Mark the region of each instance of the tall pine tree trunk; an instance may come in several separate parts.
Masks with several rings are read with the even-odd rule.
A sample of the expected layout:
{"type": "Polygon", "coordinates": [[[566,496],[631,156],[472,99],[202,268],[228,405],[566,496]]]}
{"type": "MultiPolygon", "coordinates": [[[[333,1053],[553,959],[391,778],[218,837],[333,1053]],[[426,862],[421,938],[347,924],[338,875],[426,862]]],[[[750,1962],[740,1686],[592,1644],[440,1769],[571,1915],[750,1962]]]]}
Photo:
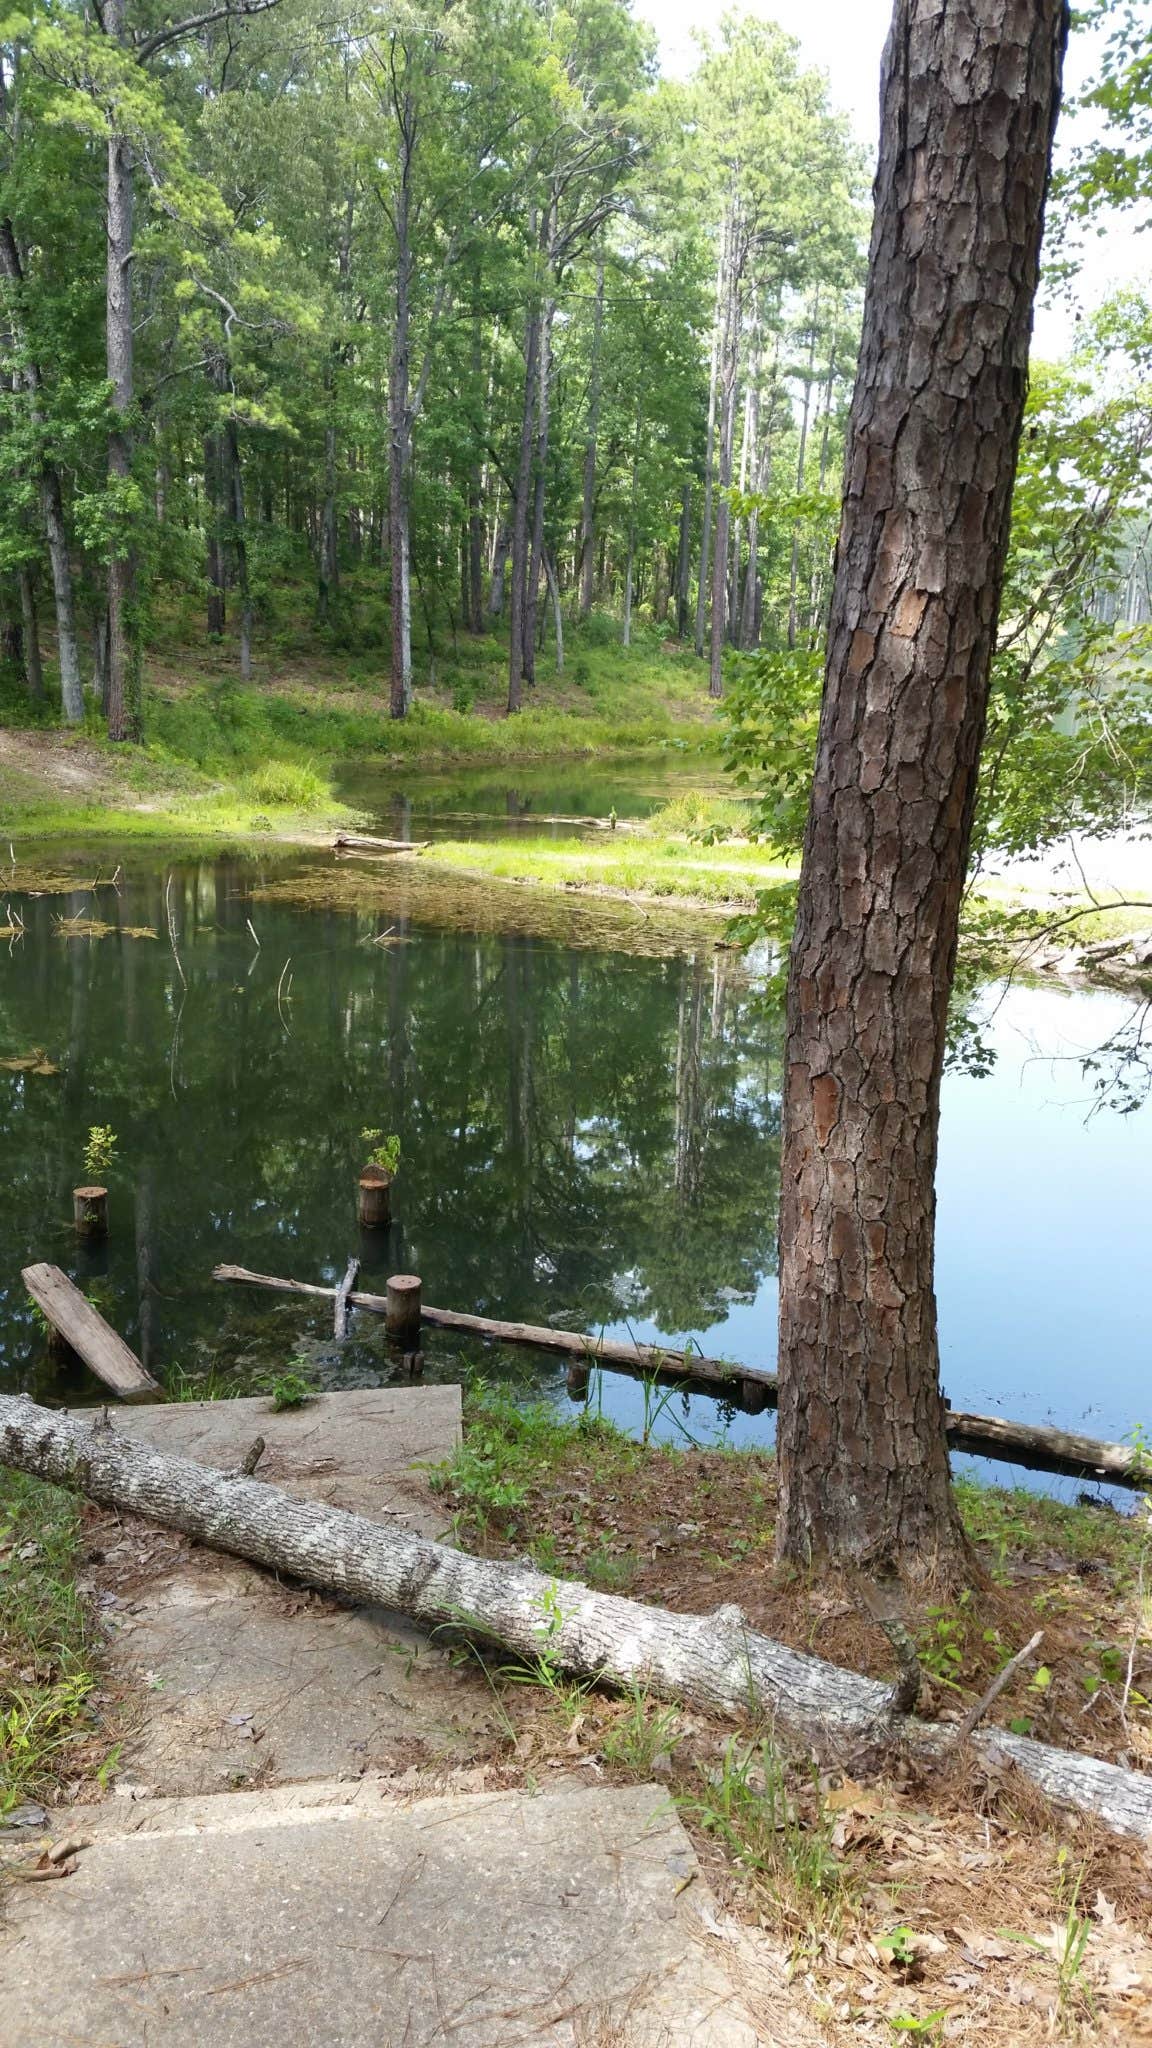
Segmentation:
{"type": "Polygon", "coordinates": [[[1042,218],[1067,23],[1065,0],[898,0],[884,62],[880,153],[863,333],[851,419],[818,748],[790,965],[780,1218],[779,1554],[797,1562],[824,1555],[916,1573],[964,1571],[964,1544],[951,1492],[939,1374],[933,1271],[938,1110],[946,1026],[1023,407],[1042,218]]]}
{"type": "Polygon", "coordinates": [[[688,614],[692,493],[691,483],[686,481],[683,486],[680,518],[675,591],[676,601],[676,637],[682,643],[686,636],[688,625],[688,614]]]}
{"type": "Polygon", "coordinates": [[[603,257],[598,261],[589,388],[587,428],[583,469],[579,564],[579,617],[584,620],[590,612],[593,598],[595,555],[595,496],[598,430],[602,382],[601,369],[605,271],[603,257]]]}
{"type": "MultiPolygon", "coordinates": [[[[138,726],[134,606],[136,578],[135,550],[126,528],[123,499],[131,479],[132,449],[129,417],[134,397],[132,260],[133,256],[133,172],[130,146],[123,136],[113,133],[107,144],[106,357],[113,420],[108,439],[108,469],[110,484],[121,498],[113,530],[108,568],[107,721],[109,739],[119,742],[136,736],[138,726]]],[[[124,40],[124,0],[107,0],[104,17],[107,31],[116,41],[124,40]]]]}
{"type": "Polygon", "coordinates": [[[721,343],[722,314],[730,229],[730,214],[725,214],[718,263],[710,363],[709,389],[704,467],[701,545],[696,606],[694,646],[697,657],[703,658],[705,648],[713,505],[713,481],[718,378],[721,343]]]}
{"type": "Polygon", "coordinates": [[[719,407],[720,419],[718,481],[712,584],[709,696],[718,700],[723,694],[722,661],[727,619],[729,525],[730,521],[729,493],[733,478],[734,443],[739,332],[738,285],[736,259],[736,225],[733,217],[728,238],[722,337],[719,354],[719,407]]]}
{"type": "Polygon", "coordinates": [[[532,490],[532,462],[541,318],[539,306],[534,302],[529,308],[525,338],[525,376],[519,452],[514,492],[511,546],[509,611],[510,632],[508,713],[513,714],[521,709],[522,693],[525,601],[528,563],[529,511],[532,490]]]}
{"type": "Polygon", "coordinates": [[[389,516],[391,588],[391,648],[390,715],[396,719],[407,715],[412,693],[409,495],[408,491],[410,432],[410,295],[412,268],[410,217],[412,139],[412,95],[404,95],[400,125],[401,165],[395,200],[395,223],[397,247],[396,295],[388,394],[389,446],[389,516]]]}

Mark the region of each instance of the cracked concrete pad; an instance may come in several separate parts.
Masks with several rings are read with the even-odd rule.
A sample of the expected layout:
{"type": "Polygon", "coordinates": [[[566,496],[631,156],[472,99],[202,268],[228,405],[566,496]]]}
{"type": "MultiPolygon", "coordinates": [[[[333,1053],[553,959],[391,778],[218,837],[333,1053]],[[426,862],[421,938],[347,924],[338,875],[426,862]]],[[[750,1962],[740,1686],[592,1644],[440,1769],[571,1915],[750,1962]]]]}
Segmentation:
{"type": "Polygon", "coordinates": [[[738,1932],[722,1923],[665,1793],[655,1786],[447,1797],[402,1804],[364,1783],[267,1793],[96,1810],[94,1839],[70,1876],[52,1885],[15,1886],[7,1928],[0,1932],[8,2048],[60,2048],[78,2041],[138,2048],[423,2048],[452,2042],[479,2048],[754,2048],[757,2042],[816,2047],[777,1974],[757,2022],[744,2002],[757,1974],[738,1932]]]}
{"type": "MultiPolygon", "coordinates": [[[[497,1720],[488,1690],[411,1623],[373,1608],[355,1608],[280,1581],[260,1568],[191,1545],[171,1533],[135,1524],[113,1534],[100,1569],[118,1590],[103,1592],[113,1667],[142,1701],[142,1713],[124,1746],[122,1772],[132,1782],[169,1795],[219,1791],[229,1787],[466,1759],[497,1720]]],[[[265,1399],[181,1404],[116,1411],[116,1429],[225,1470],[235,1470],[258,1433],[267,1443],[258,1473],[288,1491],[433,1535],[443,1523],[421,1466],[449,1457],[461,1434],[458,1387],[363,1390],[320,1397],[301,1410],[274,1414],[265,1399]]]]}

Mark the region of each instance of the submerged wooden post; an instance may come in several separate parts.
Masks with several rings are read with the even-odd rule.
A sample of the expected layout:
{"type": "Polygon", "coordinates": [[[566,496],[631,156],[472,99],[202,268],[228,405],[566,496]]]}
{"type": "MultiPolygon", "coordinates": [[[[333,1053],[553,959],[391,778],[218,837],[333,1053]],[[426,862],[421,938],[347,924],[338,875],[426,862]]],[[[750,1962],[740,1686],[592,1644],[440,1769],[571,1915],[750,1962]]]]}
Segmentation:
{"type": "Polygon", "coordinates": [[[79,1235],[92,1239],[102,1238],[108,1235],[107,1190],[101,1186],[84,1186],[73,1189],[73,1210],[75,1227],[79,1235]]]}
{"type": "Polygon", "coordinates": [[[360,1171],[358,1192],[358,1219],[361,1227],[372,1229],[387,1228],[391,1222],[391,1177],[379,1166],[371,1162],[360,1171]]]}
{"type": "Polygon", "coordinates": [[[574,1362],[568,1365],[566,1376],[566,1391],[571,1401],[582,1403],[588,1399],[590,1379],[590,1366],[585,1362],[574,1362]]]}
{"type": "Polygon", "coordinates": [[[402,1346],[405,1351],[417,1350],[421,1319],[421,1279],[416,1275],[401,1274],[388,1277],[386,1284],[386,1330],[389,1337],[402,1346]]]}

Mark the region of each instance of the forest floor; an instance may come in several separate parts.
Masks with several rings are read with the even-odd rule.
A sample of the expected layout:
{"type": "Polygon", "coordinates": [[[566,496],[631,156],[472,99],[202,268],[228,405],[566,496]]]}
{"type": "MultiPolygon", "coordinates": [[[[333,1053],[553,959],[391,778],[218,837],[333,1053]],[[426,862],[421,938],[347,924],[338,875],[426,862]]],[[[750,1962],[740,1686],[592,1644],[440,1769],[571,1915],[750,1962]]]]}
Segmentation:
{"type": "MultiPolygon", "coordinates": [[[[793,1991],[829,2043],[1032,2047],[1057,2038],[1131,2044],[1152,2039],[1152,1866],[1146,1846],[1116,1838],[1086,1817],[1054,1810],[1015,1774],[962,1758],[935,1771],[895,1758],[886,1772],[822,1765],[775,1747],[768,1729],[733,1725],[637,1694],[621,1699],[539,1669],[473,1664],[474,1733],[464,1762],[471,1787],[549,1792],[568,1783],[664,1784],[724,1912],[787,1950],[793,1991]]],[[[887,1645],[837,1586],[782,1575],[772,1563],[774,1463],[767,1454],[639,1445],[588,1412],[575,1424],[478,1387],[468,1400],[462,1449],[429,1479],[454,1542],[485,1555],[531,1557],[540,1568],[687,1612],[736,1600],[757,1626],[794,1645],[878,1677],[889,1674],[887,1645]]],[[[1148,1515],[961,1483],[960,1504],[985,1577],[967,1601],[927,1607],[917,1637],[933,1715],[957,1718],[1012,1649],[1039,1624],[1046,1640],[992,1711],[1045,1739],[1146,1768],[1152,1765],[1152,1619],[1145,1599],[1148,1515]]],[[[112,1561],[170,1536],[98,1510],[11,1474],[0,1474],[0,1566],[6,1586],[0,1677],[8,1712],[0,1816],[27,1800],[100,1799],[119,1767],[119,1748],[146,1705],[119,1691],[103,1650],[102,1603],[123,1592],[112,1561]]],[[[308,1611],[340,1607],[307,1594],[308,1611]]]]}

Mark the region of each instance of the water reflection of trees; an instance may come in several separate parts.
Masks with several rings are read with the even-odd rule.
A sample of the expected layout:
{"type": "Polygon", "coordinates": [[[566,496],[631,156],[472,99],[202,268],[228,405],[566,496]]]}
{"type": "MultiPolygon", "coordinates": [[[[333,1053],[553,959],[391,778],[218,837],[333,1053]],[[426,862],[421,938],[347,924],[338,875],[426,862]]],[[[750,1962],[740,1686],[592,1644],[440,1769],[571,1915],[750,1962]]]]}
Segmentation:
{"type": "Polygon", "coordinates": [[[561,1311],[590,1326],[629,1311],[680,1331],[722,1320],[727,1300],[751,1294],[773,1258],[777,1163],[777,1024],[717,955],[665,961],[566,949],[514,934],[495,937],[412,929],[399,917],[385,944],[373,943],[387,919],[251,902],[252,869],[223,863],[180,871],[172,889],[187,995],[167,941],[163,872],[127,882],[118,904],[121,923],[153,926],[158,940],[62,941],[52,930],[55,913],[84,906],[55,898],[27,901],[28,936],[6,969],[0,1012],[5,1047],[44,1043],[65,1067],[60,1082],[0,1076],[0,1135],[9,1186],[0,1311],[3,1350],[23,1357],[30,1332],[17,1269],[32,1256],[69,1260],[74,1250],[63,1223],[88,1124],[111,1124],[121,1139],[104,1288],[119,1323],[162,1364],[246,1311],[206,1279],[218,1258],[312,1278],[342,1266],[353,1238],[352,1189],[362,1126],[395,1128],[404,1148],[393,1240],[368,1258],[367,1271],[409,1264],[424,1274],[429,1299],[543,1320],[561,1311]],[[291,999],[277,1006],[276,982],[291,957],[291,999]]]}

